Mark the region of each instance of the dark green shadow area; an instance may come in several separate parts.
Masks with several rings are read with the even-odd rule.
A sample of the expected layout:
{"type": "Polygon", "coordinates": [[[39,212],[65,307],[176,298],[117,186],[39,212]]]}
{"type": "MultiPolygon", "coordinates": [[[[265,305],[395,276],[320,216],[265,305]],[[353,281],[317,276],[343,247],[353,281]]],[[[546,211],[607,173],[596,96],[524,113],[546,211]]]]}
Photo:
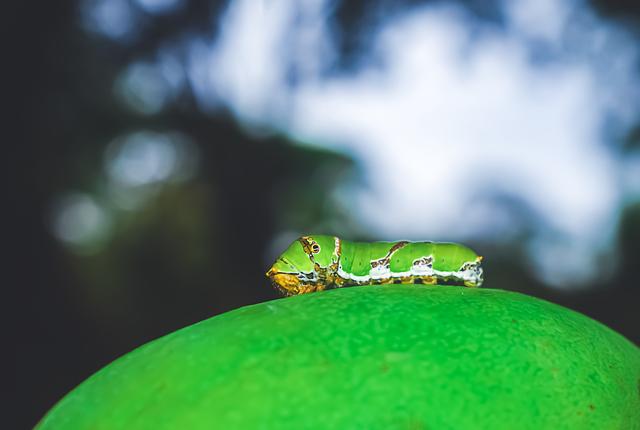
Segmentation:
{"type": "Polygon", "coordinates": [[[340,289],[277,300],[234,310],[186,328],[142,346],[99,371],[64,398],[41,422],[38,429],[256,429],[347,428],[414,429],[523,429],[640,428],[640,349],[617,333],[583,315],[533,297],[501,290],[432,286],[372,286],[340,289]]]}

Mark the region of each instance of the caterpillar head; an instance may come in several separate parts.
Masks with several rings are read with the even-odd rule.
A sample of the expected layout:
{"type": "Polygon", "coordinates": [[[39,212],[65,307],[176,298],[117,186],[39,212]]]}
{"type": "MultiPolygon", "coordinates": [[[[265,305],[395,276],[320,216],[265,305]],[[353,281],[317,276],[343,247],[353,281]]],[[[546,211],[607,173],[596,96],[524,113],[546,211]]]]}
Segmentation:
{"type": "Polygon", "coordinates": [[[278,258],[266,274],[276,288],[286,295],[294,295],[324,289],[326,281],[326,272],[333,260],[332,256],[334,252],[336,240],[333,236],[316,235],[312,236],[302,236],[291,244],[278,258]]]}

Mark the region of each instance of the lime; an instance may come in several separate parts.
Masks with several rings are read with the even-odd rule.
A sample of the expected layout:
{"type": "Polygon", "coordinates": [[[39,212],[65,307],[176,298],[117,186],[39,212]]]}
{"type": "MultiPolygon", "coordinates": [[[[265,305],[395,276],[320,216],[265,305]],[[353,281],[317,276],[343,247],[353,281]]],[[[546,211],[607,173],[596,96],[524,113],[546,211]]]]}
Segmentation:
{"type": "Polygon", "coordinates": [[[640,429],[640,349],[619,334],[581,314],[527,295],[499,290],[456,287],[391,285],[345,288],[281,299],[234,310],[191,326],[144,345],[100,370],[61,400],[40,422],[38,429],[430,429],[640,429]]]}

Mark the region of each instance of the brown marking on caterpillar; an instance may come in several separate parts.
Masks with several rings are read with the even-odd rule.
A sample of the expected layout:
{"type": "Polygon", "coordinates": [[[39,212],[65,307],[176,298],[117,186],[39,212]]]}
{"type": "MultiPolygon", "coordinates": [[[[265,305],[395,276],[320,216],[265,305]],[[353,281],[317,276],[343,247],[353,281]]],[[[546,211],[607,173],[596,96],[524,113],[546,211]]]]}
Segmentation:
{"type": "Polygon", "coordinates": [[[389,258],[397,251],[405,246],[410,242],[407,241],[399,241],[392,246],[387,255],[387,258],[389,258]]]}
{"type": "Polygon", "coordinates": [[[385,256],[385,257],[375,260],[370,261],[371,268],[375,268],[379,266],[383,266],[386,270],[390,268],[390,261],[394,253],[405,246],[410,242],[406,241],[399,241],[393,245],[385,256]]]}
{"type": "Polygon", "coordinates": [[[329,266],[327,272],[327,280],[332,284],[338,287],[342,286],[341,281],[342,279],[337,275],[340,260],[342,253],[342,242],[340,238],[334,236],[334,252],[335,260],[329,266]]]}
{"type": "Polygon", "coordinates": [[[413,261],[412,265],[415,266],[425,266],[432,267],[433,261],[433,260],[432,256],[425,256],[427,257],[422,257],[413,261]]]}
{"type": "Polygon", "coordinates": [[[339,246],[333,250],[337,254],[337,258],[335,262],[331,264],[326,268],[321,267],[315,260],[314,254],[318,254],[321,250],[320,246],[311,236],[302,236],[299,239],[305,253],[309,258],[314,267],[314,271],[318,278],[314,282],[315,289],[312,291],[320,291],[325,289],[329,286],[340,286],[338,280],[337,272],[339,261],[341,254],[341,243],[340,239],[336,237],[336,244],[339,246]]]}
{"type": "Polygon", "coordinates": [[[315,265],[315,261],[313,257],[314,252],[313,251],[313,245],[319,246],[316,242],[309,237],[307,236],[303,236],[299,238],[299,239],[304,251],[315,265]]]}

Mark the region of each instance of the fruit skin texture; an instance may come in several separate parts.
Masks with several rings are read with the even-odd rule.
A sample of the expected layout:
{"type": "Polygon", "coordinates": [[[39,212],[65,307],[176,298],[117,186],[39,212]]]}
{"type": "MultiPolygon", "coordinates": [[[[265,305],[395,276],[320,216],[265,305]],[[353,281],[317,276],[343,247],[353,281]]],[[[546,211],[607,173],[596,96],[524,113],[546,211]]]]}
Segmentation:
{"type": "Polygon", "coordinates": [[[142,346],[102,369],[62,399],[43,419],[37,429],[333,429],[640,429],[640,349],[617,333],[583,315],[539,299],[508,291],[459,287],[390,285],[346,288],[286,298],[234,310],[183,329],[142,346]]]}

